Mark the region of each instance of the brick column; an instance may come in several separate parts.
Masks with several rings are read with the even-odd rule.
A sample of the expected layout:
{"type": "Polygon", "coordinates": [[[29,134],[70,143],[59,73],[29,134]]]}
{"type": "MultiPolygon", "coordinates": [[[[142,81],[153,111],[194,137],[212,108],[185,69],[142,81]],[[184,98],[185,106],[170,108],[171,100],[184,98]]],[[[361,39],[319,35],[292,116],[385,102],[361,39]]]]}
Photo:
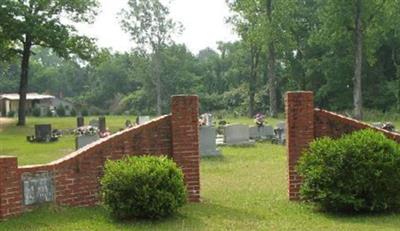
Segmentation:
{"type": "Polygon", "coordinates": [[[22,213],[22,191],[20,178],[18,173],[17,158],[15,157],[10,157],[0,156],[0,219],[4,219],[22,213]]]}
{"type": "Polygon", "coordinates": [[[300,91],[298,92],[287,92],[286,97],[285,108],[286,112],[287,140],[288,164],[288,191],[290,200],[299,200],[299,191],[301,183],[301,179],[295,170],[295,167],[302,151],[307,148],[309,143],[314,140],[314,115],[313,92],[304,92],[300,91]]]}
{"type": "Polygon", "coordinates": [[[199,167],[200,163],[199,146],[199,129],[198,125],[199,105],[199,101],[198,96],[187,96],[181,95],[172,97],[172,117],[171,121],[172,137],[172,156],[174,160],[182,169],[185,176],[185,182],[187,186],[188,196],[188,200],[191,202],[200,202],[200,176],[199,167]]]}

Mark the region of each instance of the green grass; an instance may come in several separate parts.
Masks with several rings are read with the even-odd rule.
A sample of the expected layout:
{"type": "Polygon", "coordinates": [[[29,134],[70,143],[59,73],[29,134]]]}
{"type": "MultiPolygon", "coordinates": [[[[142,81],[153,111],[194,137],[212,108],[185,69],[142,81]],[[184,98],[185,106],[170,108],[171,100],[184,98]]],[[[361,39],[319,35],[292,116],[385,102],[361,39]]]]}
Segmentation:
{"type": "MultiPolygon", "coordinates": [[[[26,119],[28,124],[24,127],[19,127],[15,126],[15,123],[7,125],[1,127],[3,131],[0,134],[0,155],[13,156],[17,156],[20,165],[35,164],[41,164],[56,160],[74,151],[75,149],[75,137],[72,135],[66,135],[60,138],[58,142],[41,144],[37,143],[30,143],[26,141],[26,136],[30,135],[34,135],[34,124],[45,124],[47,123],[52,125],[52,129],[72,129],[76,128],[76,118],[71,117],[57,118],[36,118],[30,117],[26,119]]],[[[134,122],[136,117],[132,116],[106,116],[106,122],[107,126],[111,131],[115,132],[124,127],[125,121],[129,119],[134,122]]],[[[85,124],[88,124],[90,120],[97,117],[85,117],[85,124]]]]}
{"type": "Polygon", "coordinates": [[[223,147],[223,158],[206,158],[201,160],[202,203],[196,204],[190,204],[183,207],[175,217],[155,222],[145,221],[117,222],[111,218],[103,207],[89,208],[62,208],[50,205],[5,222],[0,223],[0,230],[98,230],[361,230],[398,230],[400,226],[400,214],[368,215],[333,215],[316,211],[311,207],[303,203],[289,202],[287,198],[286,159],[284,147],[265,143],[247,148],[223,147]]]}
{"type": "MultiPolygon", "coordinates": [[[[0,127],[4,130],[0,134],[0,155],[13,156],[18,157],[19,165],[38,164],[47,163],[58,159],[74,151],[75,149],[75,139],[73,135],[66,135],[60,138],[59,142],[41,144],[37,143],[30,143],[26,141],[26,136],[34,134],[34,124],[52,124],[52,129],[72,129],[76,127],[76,118],[71,117],[55,118],[41,118],[27,117],[27,125],[24,127],[19,127],[15,126],[15,123],[0,127]]],[[[125,121],[128,119],[134,122],[136,118],[135,116],[107,116],[106,119],[107,126],[113,133],[124,127],[125,121]]],[[[232,124],[243,124],[254,125],[254,120],[250,118],[242,117],[235,118],[229,117],[225,119],[232,124]]],[[[276,122],[282,120],[267,118],[267,124],[276,124],[276,122]]],[[[90,120],[96,118],[95,116],[85,118],[85,124],[88,124],[90,120]]]]}

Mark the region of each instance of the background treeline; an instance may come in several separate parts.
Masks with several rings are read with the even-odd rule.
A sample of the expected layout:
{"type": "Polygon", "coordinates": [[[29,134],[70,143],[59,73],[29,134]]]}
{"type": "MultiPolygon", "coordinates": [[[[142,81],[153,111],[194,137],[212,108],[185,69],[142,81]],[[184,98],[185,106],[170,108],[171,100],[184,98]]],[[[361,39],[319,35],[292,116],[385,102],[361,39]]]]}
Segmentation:
{"type": "MultiPolygon", "coordinates": [[[[174,94],[199,94],[201,101],[201,111],[225,111],[229,113],[252,116],[259,111],[273,115],[283,111],[283,93],[290,90],[310,90],[315,92],[316,106],[336,111],[351,111],[355,108],[354,98],[358,90],[362,92],[362,107],[384,112],[400,112],[400,26],[400,2],[396,0],[339,0],[335,1],[313,0],[238,0],[227,1],[232,11],[232,17],[228,19],[241,37],[240,41],[229,43],[219,42],[217,51],[207,48],[196,54],[191,53],[184,45],[170,43],[157,48],[157,54],[161,67],[161,104],[163,113],[168,112],[170,96],[174,94]],[[355,85],[358,75],[362,76],[362,85],[355,85]]],[[[133,50],[125,53],[117,53],[103,48],[91,62],[84,62],[77,58],[64,59],[59,57],[50,49],[36,48],[31,61],[29,76],[29,91],[43,92],[72,99],[78,106],[87,108],[93,113],[122,113],[157,114],[157,97],[155,93],[155,82],[152,76],[154,51],[133,50]]],[[[20,72],[19,61],[15,60],[0,63],[0,92],[17,92],[20,72]]]]}

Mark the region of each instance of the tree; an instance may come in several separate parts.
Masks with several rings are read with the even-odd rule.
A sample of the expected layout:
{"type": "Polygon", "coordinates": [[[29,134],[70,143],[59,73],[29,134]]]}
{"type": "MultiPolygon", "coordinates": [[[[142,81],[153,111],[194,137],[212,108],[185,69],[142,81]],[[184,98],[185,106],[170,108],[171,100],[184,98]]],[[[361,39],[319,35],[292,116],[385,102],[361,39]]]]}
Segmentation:
{"type": "Polygon", "coordinates": [[[142,49],[150,49],[153,55],[152,60],[153,65],[152,72],[152,81],[155,87],[156,93],[156,103],[157,101],[156,110],[158,115],[161,115],[162,111],[162,83],[161,76],[162,72],[161,68],[162,64],[161,55],[162,49],[168,44],[172,42],[172,35],[181,30],[181,26],[169,18],[169,10],[167,6],[163,4],[158,0],[128,0],[128,8],[121,11],[121,17],[122,15],[121,24],[123,29],[130,34],[132,40],[138,45],[143,46],[142,49]]]}
{"type": "Polygon", "coordinates": [[[52,48],[56,53],[62,57],[67,57],[71,54],[75,54],[84,59],[89,59],[94,51],[93,40],[87,37],[77,35],[76,30],[73,26],[62,22],[63,17],[67,17],[73,22],[86,22],[90,23],[94,17],[96,8],[98,4],[97,0],[71,0],[67,1],[61,0],[22,0],[18,1],[10,0],[3,0],[0,4],[0,38],[7,47],[6,50],[11,54],[21,56],[21,67],[19,91],[20,98],[19,102],[18,121],[18,126],[24,126],[26,122],[25,114],[26,104],[26,96],[28,89],[28,81],[29,65],[32,52],[32,48],[36,46],[52,48]]]}
{"type": "Polygon", "coordinates": [[[243,41],[243,45],[247,48],[250,60],[249,64],[250,68],[248,75],[248,79],[249,91],[248,90],[249,98],[248,115],[251,119],[255,113],[255,99],[257,79],[259,72],[259,67],[260,59],[262,48],[262,38],[261,33],[262,29],[260,27],[262,24],[259,17],[256,17],[252,14],[256,14],[260,12],[260,7],[258,4],[248,5],[242,4],[245,2],[237,1],[229,5],[231,9],[239,13],[239,14],[231,17],[229,21],[234,25],[238,34],[242,37],[243,41]]]}
{"type": "Polygon", "coordinates": [[[358,119],[362,119],[363,99],[362,91],[363,87],[362,83],[365,76],[364,71],[366,62],[371,66],[376,62],[375,53],[381,45],[379,41],[383,39],[389,28],[386,22],[390,21],[389,17],[393,17],[394,15],[387,14],[389,5],[396,1],[376,0],[355,0],[349,1],[345,0],[335,1],[324,1],[320,0],[321,6],[319,15],[321,22],[321,29],[318,33],[321,35],[320,42],[332,47],[340,43],[348,52],[349,57],[353,60],[353,95],[354,117],[358,119]]]}
{"type": "Polygon", "coordinates": [[[267,65],[268,86],[270,115],[273,117],[277,117],[278,109],[278,97],[279,81],[277,72],[279,68],[279,59],[283,58],[285,52],[293,52],[292,42],[293,38],[290,28],[292,23],[293,14],[296,8],[296,1],[292,0],[227,0],[230,6],[231,10],[238,14],[239,18],[249,27],[248,33],[241,34],[243,39],[245,34],[251,38],[253,46],[256,44],[264,50],[266,55],[267,65]]]}

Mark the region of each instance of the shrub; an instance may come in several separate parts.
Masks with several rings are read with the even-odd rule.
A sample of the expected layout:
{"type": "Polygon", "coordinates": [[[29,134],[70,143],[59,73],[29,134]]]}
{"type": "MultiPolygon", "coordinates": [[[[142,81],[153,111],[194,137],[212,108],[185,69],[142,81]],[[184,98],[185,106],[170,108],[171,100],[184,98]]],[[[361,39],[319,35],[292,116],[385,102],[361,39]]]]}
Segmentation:
{"type": "Polygon", "coordinates": [[[41,111],[39,107],[34,107],[32,110],[32,115],[35,117],[40,117],[41,115],[41,111]]]}
{"type": "Polygon", "coordinates": [[[84,117],[89,115],[89,113],[87,109],[83,109],[81,112],[81,115],[84,116],[84,117]]]}
{"type": "Polygon", "coordinates": [[[138,218],[148,218],[152,219],[166,217],[176,212],[178,208],[185,204],[186,200],[186,194],[182,171],[178,168],[174,162],[166,157],[154,157],[146,156],[144,157],[127,157],[122,160],[106,162],[104,175],[101,181],[103,200],[107,208],[111,211],[112,215],[119,219],[138,218]]]}
{"type": "Polygon", "coordinates": [[[56,111],[57,115],[61,117],[65,117],[66,113],[65,107],[61,104],[56,108],[56,111]]]}
{"type": "Polygon", "coordinates": [[[7,113],[7,117],[14,117],[16,113],[15,111],[10,111],[7,113]]]}
{"type": "Polygon", "coordinates": [[[49,117],[53,117],[53,113],[51,109],[49,108],[46,113],[46,116],[49,117]]]}
{"type": "Polygon", "coordinates": [[[399,145],[395,142],[386,138],[383,134],[367,129],[350,134],[336,140],[329,138],[322,138],[311,143],[309,149],[305,151],[297,167],[298,172],[303,178],[303,183],[299,194],[307,201],[314,202],[324,209],[334,211],[352,211],[375,212],[379,211],[392,210],[400,208],[400,158],[399,145]]]}
{"type": "Polygon", "coordinates": [[[71,109],[70,114],[70,116],[75,117],[77,116],[77,113],[75,109],[71,109]]]}

